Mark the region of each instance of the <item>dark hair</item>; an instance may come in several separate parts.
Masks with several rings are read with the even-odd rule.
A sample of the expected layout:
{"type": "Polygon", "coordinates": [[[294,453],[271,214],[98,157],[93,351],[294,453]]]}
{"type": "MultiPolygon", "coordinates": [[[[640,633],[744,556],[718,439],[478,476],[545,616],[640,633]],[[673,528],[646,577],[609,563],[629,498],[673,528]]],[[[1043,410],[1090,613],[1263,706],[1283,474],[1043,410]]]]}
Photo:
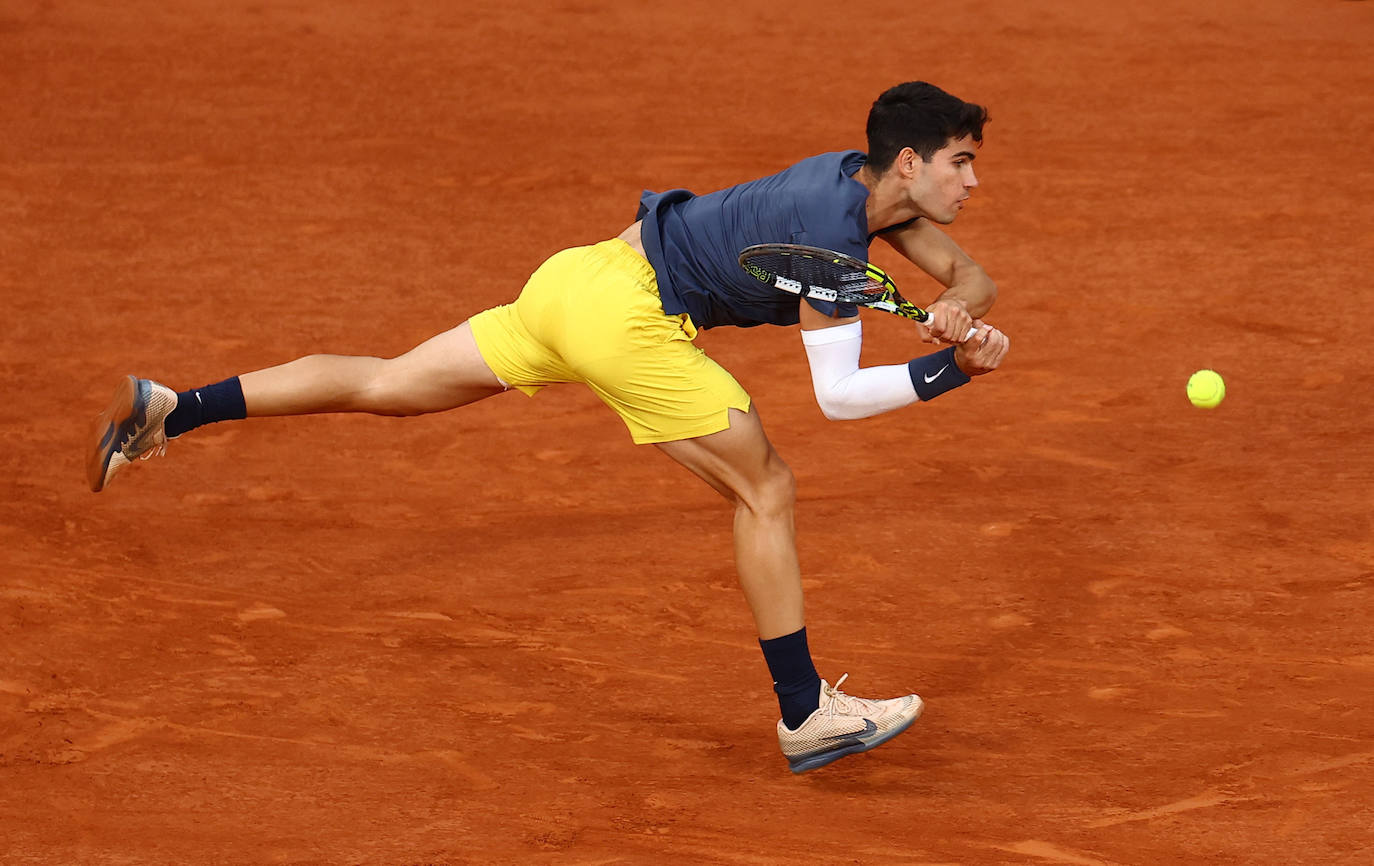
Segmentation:
{"type": "Polygon", "coordinates": [[[926,163],[951,140],[971,135],[976,143],[982,143],[982,129],[988,118],[987,110],[983,106],[964,101],[927,82],[914,81],[897,85],[887,90],[874,103],[867,118],[868,166],[875,174],[881,174],[889,168],[901,150],[909,145],[926,163]]]}

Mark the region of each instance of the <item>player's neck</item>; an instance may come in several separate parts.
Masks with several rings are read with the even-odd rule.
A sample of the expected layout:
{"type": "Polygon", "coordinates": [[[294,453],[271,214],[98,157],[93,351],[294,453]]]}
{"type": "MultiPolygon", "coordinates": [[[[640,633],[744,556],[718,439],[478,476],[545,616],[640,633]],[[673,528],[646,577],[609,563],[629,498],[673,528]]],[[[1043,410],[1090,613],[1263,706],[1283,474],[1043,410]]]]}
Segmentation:
{"type": "Polygon", "coordinates": [[[924,215],[913,206],[898,178],[891,172],[875,177],[866,164],[853,177],[867,188],[869,193],[865,206],[869,232],[874,233],[924,215]]]}

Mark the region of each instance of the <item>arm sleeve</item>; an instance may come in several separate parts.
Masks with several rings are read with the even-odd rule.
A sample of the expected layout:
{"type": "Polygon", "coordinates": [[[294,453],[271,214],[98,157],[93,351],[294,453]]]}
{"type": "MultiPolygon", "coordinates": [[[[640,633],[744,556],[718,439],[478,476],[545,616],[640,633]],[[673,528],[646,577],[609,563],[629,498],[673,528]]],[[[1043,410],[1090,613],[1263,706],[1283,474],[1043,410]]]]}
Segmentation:
{"type": "Polygon", "coordinates": [[[859,362],[862,339],[861,322],[856,321],[845,325],[801,332],[809,362],[815,396],[824,416],[831,420],[851,420],[867,417],[907,406],[917,401],[918,397],[907,364],[859,368],[859,362]]]}

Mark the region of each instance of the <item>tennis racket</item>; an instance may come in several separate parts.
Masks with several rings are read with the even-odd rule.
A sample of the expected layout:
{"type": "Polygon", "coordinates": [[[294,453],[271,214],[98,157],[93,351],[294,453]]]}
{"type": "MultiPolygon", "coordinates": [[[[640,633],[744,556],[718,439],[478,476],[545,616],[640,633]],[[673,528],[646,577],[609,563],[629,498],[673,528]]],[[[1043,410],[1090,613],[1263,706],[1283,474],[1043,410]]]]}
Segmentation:
{"type": "MultiPolygon", "coordinates": [[[[881,268],[848,255],[818,247],[792,244],[756,244],[741,251],[739,262],[746,271],[760,281],[792,294],[834,302],[849,303],[885,311],[924,324],[931,319],[929,312],[913,304],[900,295],[894,282],[881,268]]],[[[965,339],[976,333],[974,328],[965,339]]]]}

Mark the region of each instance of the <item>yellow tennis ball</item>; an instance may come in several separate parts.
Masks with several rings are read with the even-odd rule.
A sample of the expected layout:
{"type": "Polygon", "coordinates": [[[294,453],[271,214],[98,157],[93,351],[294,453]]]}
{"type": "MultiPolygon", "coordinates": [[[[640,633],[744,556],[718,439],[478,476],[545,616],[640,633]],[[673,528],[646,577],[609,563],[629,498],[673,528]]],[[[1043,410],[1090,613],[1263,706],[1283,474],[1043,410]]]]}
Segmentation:
{"type": "Polygon", "coordinates": [[[1187,397],[1194,406],[1209,409],[1217,407],[1225,397],[1225,383],[1221,376],[1213,370],[1206,369],[1195,372],[1187,381],[1187,397]]]}

